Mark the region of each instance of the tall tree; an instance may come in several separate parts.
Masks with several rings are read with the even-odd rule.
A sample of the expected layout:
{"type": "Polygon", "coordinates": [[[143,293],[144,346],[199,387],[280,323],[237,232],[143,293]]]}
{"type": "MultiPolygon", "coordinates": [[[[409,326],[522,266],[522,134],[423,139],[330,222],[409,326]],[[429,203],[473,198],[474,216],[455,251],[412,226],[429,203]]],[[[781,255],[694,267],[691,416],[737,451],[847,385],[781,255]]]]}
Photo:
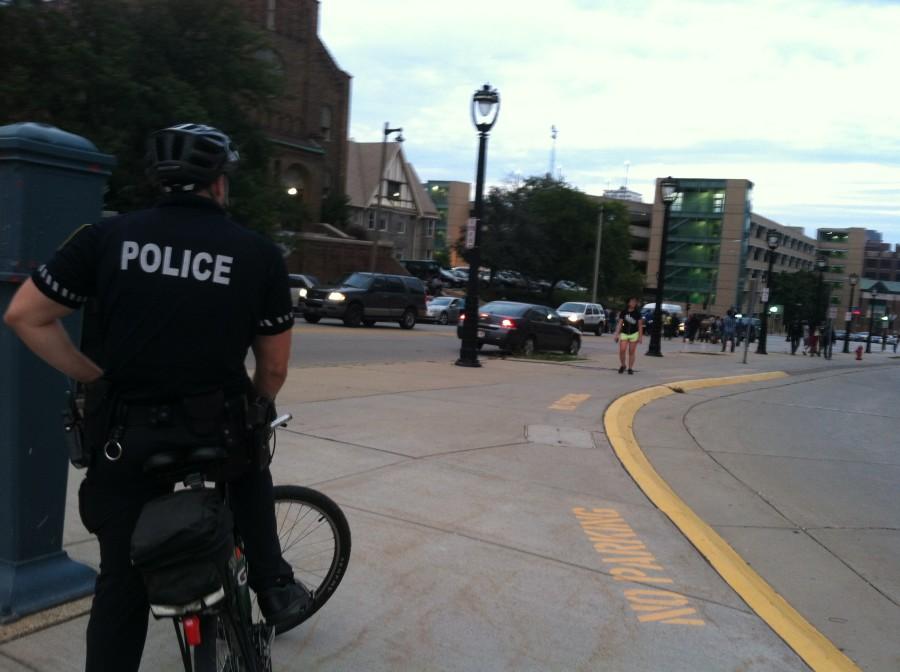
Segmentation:
{"type": "Polygon", "coordinates": [[[827,282],[820,284],[819,279],[819,273],[801,270],[794,273],[780,272],[772,276],[770,303],[784,305],[784,322],[789,323],[795,320],[804,320],[814,323],[820,323],[826,314],[830,289],[827,282]]]}
{"type": "Polygon", "coordinates": [[[234,0],[143,0],[129,3],[118,0],[71,0],[50,3],[33,0],[11,0],[0,8],[0,62],[6,64],[0,72],[0,123],[31,121],[45,122],[91,139],[101,151],[115,155],[119,161],[110,181],[106,206],[117,211],[146,205],[157,193],[144,176],[145,140],[154,129],[188,121],[213,125],[232,135],[241,152],[242,162],[232,186],[232,210],[237,218],[263,231],[280,224],[295,225],[307,216],[299,204],[286,196],[269,170],[270,147],[253,119],[281,89],[280,74],[259,55],[266,46],[265,35],[245,20],[234,0]]]}
{"type": "MultiPolygon", "coordinates": [[[[597,204],[583,193],[564,182],[545,175],[531,177],[520,183],[492,189],[486,198],[482,244],[482,263],[492,269],[515,269],[533,278],[545,279],[552,284],[545,300],[552,302],[553,288],[558,280],[572,280],[591,286],[599,209],[597,204]]],[[[620,203],[605,204],[599,295],[618,297],[640,289],[642,278],[634,269],[630,259],[630,239],[627,210],[620,203]]]]}

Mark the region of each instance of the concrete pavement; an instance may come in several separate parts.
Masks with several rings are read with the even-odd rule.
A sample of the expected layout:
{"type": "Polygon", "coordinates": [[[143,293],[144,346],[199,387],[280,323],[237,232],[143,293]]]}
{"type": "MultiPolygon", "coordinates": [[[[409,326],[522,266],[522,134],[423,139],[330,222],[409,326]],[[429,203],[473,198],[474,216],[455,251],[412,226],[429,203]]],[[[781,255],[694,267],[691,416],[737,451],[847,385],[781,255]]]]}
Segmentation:
{"type": "Polygon", "coordinates": [[[800,375],[736,391],[721,388],[673,395],[648,406],[638,414],[634,429],[641,446],[663,478],[796,608],[865,670],[900,670],[900,561],[900,452],[897,447],[900,421],[895,392],[900,388],[900,368],[890,367],[800,375]]]}
{"type": "MultiPolygon", "coordinates": [[[[697,346],[656,359],[639,358],[636,376],[618,376],[611,343],[581,363],[565,365],[489,359],[479,371],[455,367],[448,362],[319,367],[294,370],[278,402],[299,419],[281,438],[273,469],[278,482],[308,484],[329,494],[345,509],[355,539],[347,576],[333,599],[309,622],[276,642],[276,670],[803,670],[806,666],[735,594],[635,486],[610,449],[602,428],[602,414],[612,400],[628,391],[655,383],[776,369],[800,372],[889,363],[887,358],[821,360],[772,354],[742,365],[736,356],[697,346]],[[647,549],[635,560],[616,552],[616,538],[647,549]]],[[[0,643],[0,670],[81,670],[85,615],[0,643]]],[[[178,669],[177,649],[168,621],[152,624],[142,670],[178,669]]],[[[97,546],[79,523],[73,501],[78,474],[72,473],[65,543],[71,556],[97,566],[97,546]]],[[[677,410],[659,420],[674,419],[673,434],[681,424],[677,410]]]]}

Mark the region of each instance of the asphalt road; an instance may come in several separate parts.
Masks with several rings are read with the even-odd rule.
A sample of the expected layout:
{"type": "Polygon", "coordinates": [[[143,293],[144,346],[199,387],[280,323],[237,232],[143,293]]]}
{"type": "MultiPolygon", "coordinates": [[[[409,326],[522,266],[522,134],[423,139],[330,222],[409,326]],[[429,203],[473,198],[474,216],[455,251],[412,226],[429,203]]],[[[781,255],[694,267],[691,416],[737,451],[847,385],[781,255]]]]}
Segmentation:
{"type": "MultiPolygon", "coordinates": [[[[325,320],[315,325],[306,323],[302,318],[298,318],[295,326],[291,360],[291,367],[307,367],[334,364],[361,364],[430,361],[455,361],[459,354],[460,342],[456,335],[456,325],[417,324],[413,330],[403,330],[395,323],[379,323],[371,327],[347,328],[336,320],[325,320]]],[[[601,350],[610,350],[614,347],[611,335],[595,336],[591,333],[584,333],[582,337],[582,346],[586,355],[601,350]]],[[[489,357],[498,352],[495,348],[486,345],[483,356],[489,357]]]]}
{"type": "Polygon", "coordinates": [[[795,377],[751,391],[675,395],[638,416],[636,435],[658,471],[702,518],[709,523],[782,595],[823,633],[866,671],[895,672],[900,669],[900,474],[900,408],[897,403],[900,369],[893,366],[859,371],[835,371],[795,377]]]}

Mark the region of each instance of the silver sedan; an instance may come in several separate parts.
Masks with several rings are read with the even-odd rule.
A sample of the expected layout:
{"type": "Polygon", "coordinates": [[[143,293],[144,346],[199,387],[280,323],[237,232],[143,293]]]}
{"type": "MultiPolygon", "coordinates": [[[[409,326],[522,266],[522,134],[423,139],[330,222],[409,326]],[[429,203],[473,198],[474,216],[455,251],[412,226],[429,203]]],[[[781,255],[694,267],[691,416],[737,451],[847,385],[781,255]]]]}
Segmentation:
{"type": "Polygon", "coordinates": [[[465,308],[465,298],[446,296],[442,296],[434,298],[426,304],[426,312],[427,318],[439,324],[455,323],[458,319],[460,314],[465,308]]]}

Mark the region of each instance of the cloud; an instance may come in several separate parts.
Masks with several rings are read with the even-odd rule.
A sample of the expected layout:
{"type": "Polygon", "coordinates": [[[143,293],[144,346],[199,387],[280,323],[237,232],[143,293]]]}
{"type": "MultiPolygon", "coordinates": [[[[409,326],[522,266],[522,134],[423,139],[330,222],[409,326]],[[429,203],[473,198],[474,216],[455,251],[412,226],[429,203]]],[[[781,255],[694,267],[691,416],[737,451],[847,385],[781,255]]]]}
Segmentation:
{"type": "Polygon", "coordinates": [[[354,76],[350,134],[359,140],[378,140],[384,120],[404,127],[407,153],[423,178],[473,180],[476,140],[469,116],[471,93],[487,80],[498,88],[502,100],[499,120],[490,138],[488,179],[499,183],[509,172],[540,173],[549,169],[551,124],[558,126],[557,159],[569,180],[588,192],[620,183],[625,159],[632,160],[631,179],[648,194],[653,178],[666,174],[749,178],[757,184],[755,205],[763,214],[796,212],[796,207],[827,207],[840,197],[847,225],[866,226],[867,217],[887,228],[885,237],[900,240],[900,217],[875,218],[869,205],[884,213],[895,212],[900,142],[896,133],[898,101],[893,84],[900,55],[900,6],[891,3],[823,2],[819,0],[734,2],[687,0],[678,3],[570,0],[533,10],[530,4],[509,0],[459,0],[451,5],[400,0],[389,5],[359,0],[329,0],[321,5],[322,36],[341,66],[354,76]]]}

